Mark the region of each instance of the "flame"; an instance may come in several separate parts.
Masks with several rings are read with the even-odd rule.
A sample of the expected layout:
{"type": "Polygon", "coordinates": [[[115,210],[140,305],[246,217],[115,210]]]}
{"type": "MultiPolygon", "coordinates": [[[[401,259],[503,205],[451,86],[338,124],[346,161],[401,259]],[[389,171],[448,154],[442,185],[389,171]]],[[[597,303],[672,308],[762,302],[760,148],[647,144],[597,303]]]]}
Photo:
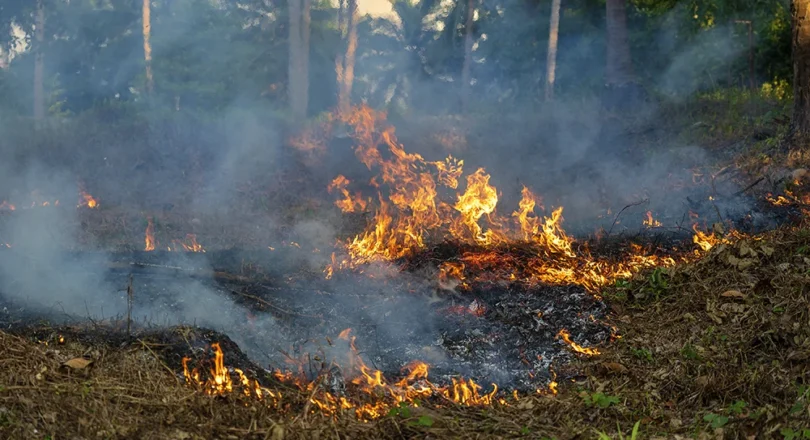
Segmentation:
{"type": "MultiPolygon", "coordinates": [[[[622,258],[596,258],[591,255],[586,245],[578,243],[562,229],[563,207],[556,207],[548,216],[540,217],[535,214],[536,207],[544,210],[540,199],[524,186],[518,208],[510,217],[499,216],[496,211],[499,196],[496,188],[490,184],[490,176],[482,167],[466,177],[466,188],[456,195],[455,203],[443,201],[439,196],[439,188],[457,189],[459,180],[463,173],[463,161],[450,157],[442,161],[429,162],[417,154],[407,153],[394,137],[394,128],[385,123],[385,114],[359,105],[345,115],[333,115],[352,127],[356,155],[360,161],[378,174],[371,180],[378,193],[374,217],[363,232],[344,242],[339,243],[339,252],[332,255],[331,262],[324,270],[326,277],[331,278],[337,270],[352,269],[373,261],[394,261],[425,249],[431,236],[477,247],[462,257],[464,279],[456,268],[443,264],[439,271],[439,282],[445,285],[467,280],[496,279],[557,285],[578,284],[593,292],[619,278],[627,278],[644,269],[676,264],[675,258],[657,255],[654,249],[636,247],[622,258]],[[518,259],[500,248],[518,240],[528,243],[531,249],[518,259]]],[[[342,175],[335,178],[329,186],[330,191],[338,190],[344,197],[336,203],[346,212],[357,211],[360,194],[351,195],[346,189],[349,180],[342,175]]],[[[696,235],[696,243],[701,251],[707,251],[705,237],[696,235]]],[[[648,226],[661,226],[648,211],[644,224],[648,226]]]]}
{"type": "Polygon", "coordinates": [[[98,208],[98,203],[90,194],[86,192],[82,189],[80,189],[80,198],[76,208],[86,207],[91,209],[98,208]]]}
{"type": "Polygon", "coordinates": [[[0,202],[0,210],[15,211],[16,209],[15,205],[12,204],[7,201],[4,200],[1,204],[0,202]]]}
{"type": "Polygon", "coordinates": [[[145,232],[145,246],[144,251],[154,251],[155,249],[154,226],[152,217],[148,217],[148,223],[145,232]]]}
{"type": "Polygon", "coordinates": [[[648,227],[659,227],[663,225],[658,221],[653,218],[652,213],[651,211],[647,211],[645,215],[645,220],[644,218],[643,224],[648,227]]]}
{"type": "Polygon", "coordinates": [[[350,182],[344,175],[338,175],[330,184],[327,188],[328,192],[338,191],[342,194],[343,199],[335,201],[335,205],[344,213],[361,212],[365,210],[367,206],[367,201],[363,199],[361,193],[356,193],[353,197],[346,188],[350,182]]]}
{"type": "MultiPolygon", "coordinates": [[[[181,248],[188,252],[205,252],[203,246],[198,243],[195,234],[187,234],[184,241],[176,240],[171,241],[176,245],[175,249],[179,249],[181,248]]],[[[169,248],[168,250],[170,251],[173,249],[169,248]]]]}
{"type": "Polygon", "coordinates": [[[590,356],[599,355],[600,353],[598,349],[592,348],[586,348],[579,345],[571,340],[569,332],[565,329],[561,329],[557,335],[559,337],[576,352],[590,356]]]}
{"type": "MultiPolygon", "coordinates": [[[[211,347],[214,352],[213,366],[208,371],[209,376],[206,380],[202,380],[200,370],[197,368],[190,370],[188,366],[190,358],[186,357],[182,358],[183,373],[186,383],[201,388],[207,395],[214,395],[223,396],[232,392],[234,388],[234,382],[231,371],[224,364],[224,354],[219,343],[212,343],[211,347]]],[[[241,387],[243,394],[247,397],[252,397],[261,400],[267,397],[271,397],[277,400],[281,398],[280,393],[274,392],[261,386],[258,381],[249,379],[242,370],[235,368],[231,370],[237,375],[238,380],[237,384],[241,387]]]]}
{"type": "MultiPolygon", "coordinates": [[[[383,376],[381,371],[369,368],[362,359],[355,345],[355,340],[350,328],[340,332],[338,339],[348,342],[349,352],[349,362],[345,370],[347,395],[336,395],[322,388],[320,378],[308,381],[303,376],[303,359],[298,366],[298,372],[275,370],[272,375],[279,381],[309,394],[308,403],[325,415],[330,416],[342,411],[352,411],[359,420],[371,420],[384,416],[392,409],[403,403],[418,407],[421,401],[429,401],[438,406],[449,404],[468,406],[509,405],[505,397],[498,398],[499,389],[496,384],[491,384],[488,391],[474,380],[462,378],[451,378],[451,384],[440,386],[428,381],[430,366],[422,361],[414,361],[402,367],[402,378],[396,382],[390,382],[383,376]]],[[[235,390],[245,397],[265,400],[279,408],[283,398],[282,394],[263,387],[255,379],[251,379],[240,369],[229,369],[224,364],[224,355],[218,342],[210,345],[214,353],[213,366],[207,370],[207,378],[203,379],[200,368],[189,369],[190,357],[182,358],[183,373],[186,383],[209,395],[220,396],[231,394],[235,390]]],[[[556,395],[556,382],[549,383],[549,392],[556,395]]],[[[516,390],[510,394],[514,400],[520,399],[516,390]]]]}

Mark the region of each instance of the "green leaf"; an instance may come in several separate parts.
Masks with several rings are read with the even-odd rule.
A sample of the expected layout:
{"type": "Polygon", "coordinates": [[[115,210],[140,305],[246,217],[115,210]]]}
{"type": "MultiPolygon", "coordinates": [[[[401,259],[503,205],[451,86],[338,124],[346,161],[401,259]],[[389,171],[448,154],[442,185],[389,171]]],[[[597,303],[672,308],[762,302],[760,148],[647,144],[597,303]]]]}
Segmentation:
{"type": "Polygon", "coordinates": [[[434,420],[430,417],[425,415],[418,417],[417,424],[420,426],[430,427],[434,424],[434,420]]]}

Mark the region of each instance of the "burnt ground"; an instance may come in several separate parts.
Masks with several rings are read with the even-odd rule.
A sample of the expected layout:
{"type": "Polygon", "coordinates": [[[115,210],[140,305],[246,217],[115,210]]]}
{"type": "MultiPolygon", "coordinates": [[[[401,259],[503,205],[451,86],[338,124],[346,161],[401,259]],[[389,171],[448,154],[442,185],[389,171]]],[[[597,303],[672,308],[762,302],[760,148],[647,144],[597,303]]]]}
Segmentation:
{"type": "Polygon", "coordinates": [[[353,413],[332,418],[296,413],[308,396],[276,384],[290,399],[289,407],[271,407],[234,394],[226,398],[212,398],[184,385],[170,359],[214,338],[224,341],[226,362],[238,366],[248,362],[226,338],[197,329],[180,328],[153,333],[145,331],[133,339],[115,335],[101,323],[26,331],[24,338],[0,332],[2,354],[2,433],[4,438],[42,438],[68,432],[75,438],[314,438],[595,438],[600,431],[617,438],[617,428],[626,435],[637,422],[642,438],[798,438],[810,425],[810,362],[810,282],[810,230],[800,226],[777,230],[730,246],[720,246],[702,260],[665,271],[661,279],[644,275],[604,292],[622,337],[616,343],[604,345],[600,356],[575,359],[572,365],[581,375],[561,381],[559,395],[530,396],[487,408],[423,405],[395,412],[373,423],[356,422],[353,413]],[[75,356],[94,360],[90,367],[74,370],[59,365],[75,356]],[[66,339],[59,345],[58,334],[66,339]]]}
{"type": "MultiPolygon", "coordinates": [[[[424,268],[405,273],[382,267],[373,279],[365,274],[341,273],[326,281],[322,274],[294,268],[306,267],[306,253],[295,248],[271,252],[222,251],[183,255],[161,251],[106,255],[108,262],[103,266],[85,253],[66,254],[63,259],[81,262],[86,270],[99,272],[99,293],[115,298],[108,306],[126,305],[126,290],[132,276],[133,305],[130,325],[135,327],[134,336],[160,334],[160,328],[181,325],[217,330],[203,333],[191,343],[181,344],[166,361],[177,369],[181,358],[195,352],[205,358],[207,346],[223,337],[239,342],[236,351],[252,358],[252,365],[231,365],[250,370],[301,370],[313,381],[330,360],[346,365],[348,346],[332,347],[340,331],[350,328],[365,362],[389,377],[398,377],[403,366],[417,359],[431,364],[431,380],[439,384],[449,384],[452,377],[471,378],[483,384],[496,383],[503,389],[530,392],[546,387],[556,374],[551,366],[564,366],[575,357],[557,335],[562,329],[570,333],[572,339],[585,347],[611,340],[611,326],[605,322],[606,304],[577,286],[531,286],[519,283],[476,282],[463,292],[441,288],[435,281],[437,271],[424,268]],[[311,361],[317,355],[325,359],[320,363],[311,361]]],[[[81,315],[68,316],[56,303],[48,310],[30,310],[18,304],[28,293],[5,291],[1,319],[4,329],[26,335],[32,318],[72,324],[83,322],[81,315]]],[[[111,318],[100,315],[95,320],[115,321],[114,330],[121,331],[126,319],[120,314],[111,318]]],[[[13,248],[1,253],[0,260],[19,257],[13,248]]]]}

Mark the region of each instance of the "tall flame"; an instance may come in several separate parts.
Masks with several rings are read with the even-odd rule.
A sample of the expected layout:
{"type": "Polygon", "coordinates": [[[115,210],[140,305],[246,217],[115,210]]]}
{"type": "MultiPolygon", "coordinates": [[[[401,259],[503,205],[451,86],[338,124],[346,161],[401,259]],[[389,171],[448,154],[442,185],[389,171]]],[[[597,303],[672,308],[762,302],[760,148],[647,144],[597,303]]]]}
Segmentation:
{"type": "MultiPolygon", "coordinates": [[[[378,175],[371,181],[378,189],[378,201],[374,216],[365,231],[342,244],[346,255],[333,255],[332,262],[324,271],[329,278],[339,269],[353,268],[372,261],[393,261],[427,248],[429,237],[437,236],[478,247],[479,251],[466,253],[462,259],[467,271],[477,272],[478,277],[494,274],[506,279],[555,284],[579,284],[593,292],[619,278],[625,278],[645,268],[675,265],[675,259],[656,255],[641,247],[633,248],[631,254],[621,259],[600,259],[592,256],[585,245],[578,245],[562,228],[563,208],[558,206],[546,217],[535,216],[535,207],[543,209],[538,198],[527,188],[523,188],[518,208],[510,217],[501,217],[496,212],[499,196],[495,187],[490,184],[490,176],[482,167],[467,176],[465,189],[457,194],[455,203],[451,204],[439,199],[440,186],[455,190],[463,173],[463,161],[450,157],[442,161],[430,162],[418,154],[407,153],[394,137],[394,128],[385,123],[385,114],[360,105],[346,114],[334,116],[352,127],[358,159],[378,175]],[[499,247],[517,239],[531,244],[531,252],[519,261],[503,252],[499,247]]],[[[358,202],[364,199],[358,194],[351,195],[346,188],[349,182],[344,176],[337,176],[330,185],[328,190],[340,192],[344,198],[336,202],[345,212],[352,212],[365,207],[358,202]]],[[[647,226],[660,226],[649,211],[644,222],[647,226]]],[[[696,235],[695,243],[706,252],[706,237],[696,235]]]]}
{"type": "Polygon", "coordinates": [[[152,217],[149,217],[147,226],[145,232],[145,246],[144,251],[155,251],[154,225],[152,217]]]}

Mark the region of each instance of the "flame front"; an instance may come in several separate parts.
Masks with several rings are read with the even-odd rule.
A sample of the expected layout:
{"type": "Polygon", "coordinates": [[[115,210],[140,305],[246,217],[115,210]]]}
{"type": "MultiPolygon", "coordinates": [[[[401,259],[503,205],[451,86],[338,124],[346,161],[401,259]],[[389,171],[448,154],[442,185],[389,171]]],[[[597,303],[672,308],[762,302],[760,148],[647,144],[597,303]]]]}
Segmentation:
{"type": "MultiPolygon", "coordinates": [[[[172,240],[172,242],[175,246],[175,250],[183,249],[188,252],[206,252],[202,245],[197,242],[196,234],[187,234],[185,240],[172,240]]],[[[167,250],[171,251],[173,250],[170,246],[167,250]]]]}
{"type": "MultiPolygon", "coordinates": [[[[295,387],[310,396],[307,401],[325,415],[332,415],[342,411],[353,411],[356,417],[362,420],[372,420],[385,415],[393,408],[402,403],[418,406],[420,400],[429,400],[436,405],[451,403],[466,406],[482,406],[495,404],[508,405],[507,398],[495,399],[499,388],[492,383],[490,390],[485,392],[483,387],[472,379],[452,378],[448,386],[440,386],[428,381],[429,365],[420,361],[414,361],[402,368],[403,378],[397,382],[388,382],[380,371],[369,368],[361,358],[355,345],[355,337],[350,335],[351,329],[345,329],[337,338],[347,342],[349,349],[349,363],[344,373],[350,374],[346,384],[351,397],[332,394],[323,388],[320,380],[307,381],[299,364],[299,374],[277,370],[273,374],[277,380],[295,387]]],[[[209,396],[224,396],[230,394],[238,387],[246,398],[268,399],[278,408],[283,396],[262,386],[255,380],[248,378],[242,370],[227,368],[224,364],[224,356],[219,343],[213,343],[211,347],[214,353],[213,365],[207,372],[207,378],[203,380],[199,368],[189,369],[190,358],[182,358],[183,374],[187,384],[198,388],[209,396]]],[[[538,390],[538,393],[555,393],[554,388],[547,390],[538,390]]],[[[512,393],[513,399],[519,399],[516,391],[512,393]]],[[[556,388],[556,381],[549,385],[556,388]]]]}
{"type": "MultiPolygon", "coordinates": [[[[440,282],[447,282],[450,278],[471,280],[492,278],[557,285],[578,284],[593,292],[619,278],[626,278],[641,270],[652,267],[675,265],[675,258],[655,255],[651,250],[636,246],[623,258],[597,258],[592,256],[585,245],[579,244],[562,229],[563,207],[556,207],[548,216],[540,217],[535,214],[535,209],[545,210],[537,196],[524,186],[518,208],[510,217],[499,216],[496,210],[499,198],[497,190],[490,182],[490,176],[482,167],[466,177],[466,186],[452,204],[441,200],[439,194],[441,186],[455,191],[463,171],[463,161],[450,157],[442,161],[429,162],[417,154],[407,153],[394,137],[394,129],[385,123],[385,114],[360,105],[343,117],[342,121],[352,127],[357,159],[378,174],[370,181],[378,193],[374,217],[363,232],[341,244],[343,251],[333,254],[332,261],[324,271],[328,279],[338,270],[355,268],[373,261],[393,261],[426,249],[430,236],[478,248],[462,256],[463,270],[450,273],[440,270],[440,282]],[[507,244],[527,243],[529,250],[519,260],[503,249],[507,244]]],[[[346,188],[350,181],[341,175],[334,179],[328,189],[342,194],[343,198],[336,203],[344,212],[355,212],[366,207],[359,193],[350,193],[346,188]]],[[[643,224],[654,227],[662,225],[649,212],[643,224]]],[[[701,244],[695,241],[702,251],[708,250],[701,244]]]]}
{"type": "Polygon", "coordinates": [[[149,217],[147,221],[148,221],[147,226],[145,232],[145,246],[144,251],[154,251],[155,249],[154,226],[152,217],[149,217]]]}

